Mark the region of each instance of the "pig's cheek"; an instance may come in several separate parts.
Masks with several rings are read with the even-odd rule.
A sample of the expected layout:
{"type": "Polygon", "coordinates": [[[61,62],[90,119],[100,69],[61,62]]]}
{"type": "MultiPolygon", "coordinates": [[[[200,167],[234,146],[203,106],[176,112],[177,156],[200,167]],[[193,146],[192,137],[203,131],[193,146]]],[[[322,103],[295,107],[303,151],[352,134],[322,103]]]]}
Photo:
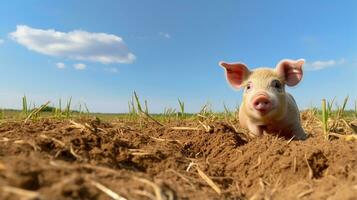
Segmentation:
{"type": "Polygon", "coordinates": [[[251,91],[245,94],[245,104],[248,110],[250,110],[254,111],[253,104],[252,105],[253,98],[254,94],[253,96],[253,91],[251,91]]]}

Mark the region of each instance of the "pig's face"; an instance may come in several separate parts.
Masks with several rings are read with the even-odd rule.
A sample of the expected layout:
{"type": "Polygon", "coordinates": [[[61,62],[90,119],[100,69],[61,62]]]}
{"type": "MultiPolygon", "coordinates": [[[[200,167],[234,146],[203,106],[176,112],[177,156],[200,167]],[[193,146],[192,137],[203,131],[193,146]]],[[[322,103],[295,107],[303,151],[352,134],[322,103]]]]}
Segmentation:
{"type": "Polygon", "coordinates": [[[243,106],[247,114],[252,118],[259,120],[265,121],[265,119],[272,119],[270,118],[280,119],[284,115],[286,110],[285,85],[284,81],[274,70],[270,69],[257,69],[259,70],[252,71],[245,81],[244,81],[241,88],[244,88],[243,97],[243,102],[241,106],[243,106]]]}
{"type": "Polygon", "coordinates": [[[237,89],[244,89],[243,95],[242,110],[243,108],[250,119],[255,119],[255,121],[264,123],[273,119],[281,119],[285,114],[287,106],[285,89],[285,85],[294,86],[302,79],[302,66],[305,61],[301,59],[296,61],[288,60],[283,60],[279,62],[275,69],[263,68],[259,68],[253,71],[248,70],[247,66],[241,63],[229,63],[221,62],[220,65],[226,69],[226,73],[227,79],[231,86],[237,89]]]}

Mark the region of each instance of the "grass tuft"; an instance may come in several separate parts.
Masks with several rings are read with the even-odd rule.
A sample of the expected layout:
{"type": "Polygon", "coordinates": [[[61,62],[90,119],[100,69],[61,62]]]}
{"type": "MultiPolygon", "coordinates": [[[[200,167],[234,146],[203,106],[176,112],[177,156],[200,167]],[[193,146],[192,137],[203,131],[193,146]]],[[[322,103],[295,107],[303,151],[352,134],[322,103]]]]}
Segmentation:
{"type": "Polygon", "coordinates": [[[178,116],[182,118],[186,117],[185,116],[185,105],[183,101],[181,101],[178,97],[179,108],[180,106],[180,112],[178,112],[178,116]]]}
{"type": "Polygon", "coordinates": [[[33,109],[31,113],[27,116],[24,122],[25,123],[30,119],[37,119],[38,117],[39,112],[41,112],[41,110],[42,110],[47,107],[47,106],[50,102],[49,100],[48,102],[44,104],[38,108],[37,109],[33,109]]]}
{"type": "MultiPolygon", "coordinates": [[[[149,119],[153,121],[159,125],[161,126],[165,126],[149,114],[148,109],[147,102],[145,99],[145,110],[142,109],[141,103],[138,96],[136,92],[134,90],[133,96],[136,103],[136,104],[132,104],[135,106],[136,105],[136,109],[136,110],[138,114],[141,119],[149,119]]],[[[135,108],[135,107],[132,107],[134,108],[135,108]]]]}

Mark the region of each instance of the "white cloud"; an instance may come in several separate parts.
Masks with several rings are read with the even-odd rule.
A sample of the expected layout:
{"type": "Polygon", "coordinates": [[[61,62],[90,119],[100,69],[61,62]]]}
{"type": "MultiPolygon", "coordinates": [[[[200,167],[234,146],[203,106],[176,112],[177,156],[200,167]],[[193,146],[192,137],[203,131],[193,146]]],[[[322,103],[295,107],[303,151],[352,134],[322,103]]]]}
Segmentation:
{"type": "Polygon", "coordinates": [[[57,62],[56,65],[57,68],[60,69],[64,69],[66,67],[64,63],[60,62],[57,62]]]}
{"type": "Polygon", "coordinates": [[[85,64],[81,63],[77,63],[72,66],[77,70],[82,70],[86,69],[87,66],[85,64]]]}
{"type": "Polygon", "coordinates": [[[0,44],[3,44],[4,42],[4,40],[2,39],[0,39],[0,44]]]}
{"type": "Polygon", "coordinates": [[[118,73],[118,69],[114,67],[109,67],[111,68],[105,68],[104,70],[111,73],[118,73]]]}
{"type": "Polygon", "coordinates": [[[112,34],[102,33],[93,33],[80,30],[76,30],[68,32],[60,32],[53,29],[43,30],[45,29],[37,29],[24,25],[18,25],[16,31],[9,34],[11,38],[20,44],[26,47],[30,50],[47,55],[67,58],[75,60],[99,62],[104,64],[113,63],[132,63],[135,59],[135,55],[131,53],[125,44],[122,38],[112,34]]]}
{"type": "Polygon", "coordinates": [[[342,58],[342,59],[336,61],[336,60],[318,61],[311,62],[307,62],[304,66],[305,69],[311,71],[321,70],[327,68],[340,65],[345,64],[345,59],[342,58]]]}
{"type": "Polygon", "coordinates": [[[167,39],[170,39],[171,37],[172,36],[168,33],[164,32],[159,32],[159,35],[167,39]]]}

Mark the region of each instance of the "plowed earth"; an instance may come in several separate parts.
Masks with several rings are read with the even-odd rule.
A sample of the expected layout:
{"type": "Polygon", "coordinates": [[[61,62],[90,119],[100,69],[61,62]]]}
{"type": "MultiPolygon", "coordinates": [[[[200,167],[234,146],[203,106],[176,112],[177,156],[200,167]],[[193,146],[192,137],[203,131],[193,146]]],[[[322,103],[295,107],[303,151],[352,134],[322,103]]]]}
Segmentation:
{"type": "Polygon", "coordinates": [[[324,140],[319,127],[310,130],[309,137],[306,141],[296,141],[267,135],[259,138],[247,139],[243,131],[237,131],[230,125],[223,121],[216,120],[210,124],[211,130],[190,130],[186,128],[175,130],[171,127],[200,127],[199,122],[194,120],[179,120],[167,123],[163,126],[148,121],[120,120],[108,122],[87,119],[67,120],[42,119],[30,122],[3,122],[0,126],[0,199],[120,199],[261,199],[357,199],[357,141],[345,141],[341,139],[324,140]]]}

